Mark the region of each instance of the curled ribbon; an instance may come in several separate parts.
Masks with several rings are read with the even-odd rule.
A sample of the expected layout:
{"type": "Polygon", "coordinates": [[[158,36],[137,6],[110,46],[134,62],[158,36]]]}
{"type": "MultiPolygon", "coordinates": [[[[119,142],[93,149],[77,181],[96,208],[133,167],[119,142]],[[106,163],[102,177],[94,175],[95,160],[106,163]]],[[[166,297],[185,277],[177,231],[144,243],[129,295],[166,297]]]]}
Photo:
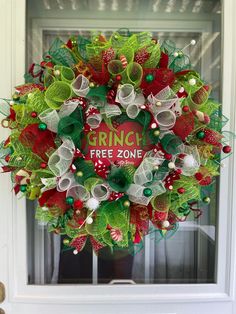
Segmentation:
{"type": "Polygon", "coordinates": [[[161,165],[164,160],[164,158],[149,157],[145,157],[142,162],[137,169],[134,174],[134,183],[138,185],[143,185],[153,180],[153,171],[157,165],[158,166],[161,165]]]}
{"type": "Polygon", "coordinates": [[[61,118],[58,124],[58,134],[63,140],[63,138],[67,138],[71,139],[74,143],[76,147],[79,147],[81,143],[81,134],[83,130],[84,126],[84,123],[83,118],[84,120],[82,109],[81,107],[77,107],[70,115],[71,116],[65,116],[61,118]]]}
{"type": "Polygon", "coordinates": [[[145,100],[144,96],[141,94],[137,94],[134,89],[134,86],[130,84],[124,84],[118,89],[116,97],[116,102],[120,103],[123,108],[126,109],[126,112],[129,118],[134,119],[137,117],[140,111],[140,107],[144,104],[145,100]]]}
{"type": "Polygon", "coordinates": [[[114,105],[105,104],[105,106],[100,109],[100,113],[103,114],[105,114],[107,118],[111,118],[112,117],[121,115],[122,112],[121,111],[119,107],[120,106],[114,105]]]}
{"type": "Polygon", "coordinates": [[[93,129],[95,129],[99,127],[102,121],[102,117],[100,113],[96,113],[92,114],[88,116],[86,122],[87,120],[88,125],[93,129]]]}
{"type": "Polygon", "coordinates": [[[83,185],[82,185],[75,183],[74,185],[72,184],[69,188],[66,195],[69,196],[71,196],[76,200],[80,199],[78,200],[84,201],[88,200],[90,196],[90,194],[83,185]]]}
{"type": "Polygon", "coordinates": [[[110,74],[114,77],[117,75],[121,75],[122,77],[122,84],[127,84],[125,83],[131,84],[136,87],[140,84],[142,78],[143,72],[142,66],[138,63],[134,62],[130,62],[124,69],[122,61],[118,60],[111,60],[108,65],[108,70],[110,74]]]}
{"type": "Polygon", "coordinates": [[[57,178],[55,177],[51,178],[41,178],[41,181],[44,186],[41,190],[42,194],[45,191],[53,189],[57,186],[57,178]]]}
{"type": "Polygon", "coordinates": [[[148,187],[136,184],[131,184],[128,189],[127,192],[128,197],[129,195],[129,200],[133,202],[138,204],[147,206],[153,197],[155,197],[158,195],[165,193],[166,190],[162,182],[161,181],[157,182],[156,182],[152,185],[148,186],[152,191],[152,195],[150,196],[145,196],[144,194],[144,190],[148,187]]]}
{"type": "Polygon", "coordinates": [[[39,119],[46,124],[48,129],[53,132],[57,132],[59,120],[64,117],[66,117],[73,113],[81,102],[78,98],[73,98],[75,99],[70,99],[65,101],[62,105],[59,111],[59,113],[57,110],[49,108],[45,110],[39,115],[39,119]]]}
{"type": "Polygon", "coordinates": [[[45,99],[49,107],[53,109],[59,109],[64,102],[66,100],[70,98],[72,94],[72,90],[70,85],[67,83],[63,81],[55,81],[49,86],[45,93],[45,99]]]}
{"type": "Polygon", "coordinates": [[[56,110],[54,109],[49,108],[44,111],[39,115],[39,119],[46,124],[48,129],[51,131],[56,133],[57,131],[59,120],[59,116],[56,110]]]}
{"type": "Polygon", "coordinates": [[[161,130],[168,130],[172,128],[175,124],[176,120],[176,114],[177,116],[181,114],[181,110],[179,102],[179,99],[169,86],[167,86],[154,96],[155,95],[151,94],[148,96],[148,100],[151,105],[150,108],[161,130]]]}
{"type": "Polygon", "coordinates": [[[70,83],[74,80],[75,76],[75,75],[72,69],[68,67],[56,65],[54,68],[54,74],[56,78],[56,79],[70,83]]]}
{"type": "Polygon", "coordinates": [[[60,177],[67,171],[70,166],[74,156],[75,147],[74,143],[70,140],[66,139],[63,143],[50,157],[48,161],[48,166],[55,176],[60,177]]]}
{"type": "Polygon", "coordinates": [[[76,77],[76,79],[71,83],[71,87],[73,91],[76,95],[84,97],[88,94],[89,90],[89,81],[84,75],[80,74],[76,77]]]}
{"type": "Polygon", "coordinates": [[[110,190],[108,186],[109,185],[103,184],[97,184],[92,187],[91,193],[95,199],[96,198],[99,201],[103,201],[108,199],[110,195],[110,190]]]}

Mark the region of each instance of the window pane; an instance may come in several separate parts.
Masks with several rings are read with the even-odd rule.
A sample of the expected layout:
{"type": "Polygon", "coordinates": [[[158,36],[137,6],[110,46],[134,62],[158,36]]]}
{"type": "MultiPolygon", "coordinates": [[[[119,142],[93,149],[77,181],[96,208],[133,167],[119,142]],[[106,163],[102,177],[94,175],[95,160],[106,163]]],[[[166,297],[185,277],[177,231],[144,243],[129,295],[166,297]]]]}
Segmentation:
{"type": "MultiPolygon", "coordinates": [[[[48,234],[46,226],[40,225],[34,219],[34,209],[36,205],[31,202],[27,202],[28,262],[29,284],[68,283],[119,283],[120,281],[130,283],[212,283],[216,281],[216,254],[217,206],[218,185],[216,181],[209,191],[211,203],[201,208],[202,216],[197,220],[192,216],[184,223],[179,223],[178,231],[167,239],[161,239],[159,232],[154,232],[147,236],[142,244],[133,251],[125,250],[116,250],[112,253],[107,249],[102,249],[97,256],[93,253],[89,242],[81,254],[74,256],[71,250],[65,251],[62,244],[63,238],[55,234],[48,234]]],[[[64,41],[71,35],[81,35],[89,37],[92,30],[98,29],[108,35],[117,28],[129,26],[132,32],[143,30],[152,31],[154,37],[161,41],[168,39],[174,41],[177,47],[184,48],[193,38],[198,43],[194,46],[189,46],[184,50],[190,57],[193,67],[200,73],[202,78],[212,85],[212,96],[220,102],[221,94],[221,1],[196,0],[149,0],[145,1],[135,0],[28,0],[27,5],[27,67],[33,62],[39,63],[43,52],[48,50],[53,39],[58,35],[64,41]]]]}

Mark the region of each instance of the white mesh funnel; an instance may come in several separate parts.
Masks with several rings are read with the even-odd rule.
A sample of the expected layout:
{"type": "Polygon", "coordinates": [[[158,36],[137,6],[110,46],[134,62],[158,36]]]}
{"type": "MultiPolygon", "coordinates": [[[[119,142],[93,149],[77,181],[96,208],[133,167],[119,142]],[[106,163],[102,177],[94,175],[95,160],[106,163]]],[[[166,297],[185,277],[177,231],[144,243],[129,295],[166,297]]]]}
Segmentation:
{"type": "Polygon", "coordinates": [[[88,94],[89,90],[89,81],[86,77],[81,74],[79,75],[78,75],[76,79],[71,83],[71,87],[73,91],[76,95],[84,97],[88,94]]]}

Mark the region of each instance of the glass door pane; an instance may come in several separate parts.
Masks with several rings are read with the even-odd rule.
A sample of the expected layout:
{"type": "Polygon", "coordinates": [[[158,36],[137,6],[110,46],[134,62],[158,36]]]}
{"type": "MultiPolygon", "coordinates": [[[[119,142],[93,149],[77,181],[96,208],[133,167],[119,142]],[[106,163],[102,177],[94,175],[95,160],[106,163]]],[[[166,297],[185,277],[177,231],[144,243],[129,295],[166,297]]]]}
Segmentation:
{"type": "MultiPolygon", "coordinates": [[[[162,238],[159,232],[154,232],[145,237],[144,241],[132,251],[127,249],[116,250],[112,253],[107,249],[101,249],[97,257],[92,251],[91,246],[88,242],[82,252],[75,256],[71,250],[65,250],[63,243],[64,237],[47,232],[47,226],[40,224],[34,219],[36,203],[27,202],[28,249],[28,284],[79,283],[101,284],[122,282],[127,284],[138,283],[142,284],[149,283],[155,284],[174,283],[216,283],[216,245],[218,201],[218,183],[214,182],[207,196],[211,198],[210,204],[200,205],[202,214],[199,219],[195,219],[194,214],[183,223],[179,223],[177,232],[173,232],[169,238],[162,238]]],[[[97,28],[107,35],[116,29],[116,25],[131,25],[130,31],[135,32],[142,30],[149,30],[160,43],[167,39],[175,42],[177,47],[183,48],[192,40],[196,40],[196,45],[187,47],[185,51],[190,57],[193,67],[200,73],[202,78],[212,85],[212,95],[216,100],[221,101],[221,1],[199,0],[149,0],[145,1],[137,0],[27,0],[27,68],[33,62],[39,63],[43,52],[48,50],[53,39],[58,36],[65,41],[72,35],[82,35],[89,38],[93,30],[97,28]],[[92,27],[86,26],[85,20],[92,21],[92,27]],[[156,26],[150,30],[149,23],[156,26]],[[105,21],[102,28],[100,20],[105,21]]]]}

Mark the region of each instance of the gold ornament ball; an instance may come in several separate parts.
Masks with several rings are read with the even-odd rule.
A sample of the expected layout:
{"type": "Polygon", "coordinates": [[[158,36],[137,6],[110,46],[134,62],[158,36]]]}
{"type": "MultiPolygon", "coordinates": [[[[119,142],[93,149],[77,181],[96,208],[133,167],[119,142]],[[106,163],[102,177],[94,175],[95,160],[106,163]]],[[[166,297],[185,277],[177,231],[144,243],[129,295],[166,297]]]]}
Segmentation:
{"type": "Polygon", "coordinates": [[[82,177],[83,176],[83,172],[82,171],[79,171],[75,174],[79,177],[82,177]]]}
{"type": "Polygon", "coordinates": [[[211,200],[210,197],[204,197],[203,200],[204,203],[209,204],[211,200]]]}
{"type": "Polygon", "coordinates": [[[70,240],[68,239],[64,239],[63,242],[64,245],[68,245],[70,242],[70,240]]]}
{"type": "Polygon", "coordinates": [[[160,131],[159,130],[155,130],[153,134],[155,135],[153,136],[159,136],[160,135],[160,131]]]}
{"type": "Polygon", "coordinates": [[[130,205],[130,203],[127,199],[124,203],[124,207],[129,207],[130,205]]]}

